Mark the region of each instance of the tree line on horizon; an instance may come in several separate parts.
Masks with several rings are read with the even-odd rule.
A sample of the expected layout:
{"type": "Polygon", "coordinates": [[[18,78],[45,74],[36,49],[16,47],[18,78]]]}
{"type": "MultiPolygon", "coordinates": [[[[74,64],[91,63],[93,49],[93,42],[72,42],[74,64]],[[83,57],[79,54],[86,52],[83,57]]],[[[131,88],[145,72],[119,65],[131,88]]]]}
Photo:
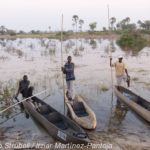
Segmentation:
{"type": "MultiPolygon", "coordinates": [[[[131,31],[139,29],[137,30],[147,31],[142,33],[149,33],[150,35],[150,20],[146,20],[144,21],[138,20],[137,23],[131,23],[131,21],[130,17],[127,17],[122,20],[118,22],[117,23],[117,19],[115,17],[111,17],[109,21],[110,21],[110,28],[108,29],[107,27],[103,27],[103,30],[96,30],[97,31],[103,31],[107,32],[108,30],[115,31],[123,31],[127,30],[131,31]]],[[[22,30],[21,30],[18,32],[14,30],[10,29],[7,29],[5,26],[1,25],[0,28],[0,35],[5,35],[7,34],[13,36],[17,34],[33,34],[56,33],[60,31],[53,31],[51,30],[51,26],[48,27],[48,31],[32,30],[30,32],[26,32],[22,30]]],[[[85,22],[82,18],[81,20],[78,15],[73,15],[72,18],[72,30],[68,30],[68,32],[83,32],[83,26],[85,22]]],[[[89,24],[89,28],[88,32],[94,32],[96,28],[97,26],[97,22],[93,22],[89,24]]]]}

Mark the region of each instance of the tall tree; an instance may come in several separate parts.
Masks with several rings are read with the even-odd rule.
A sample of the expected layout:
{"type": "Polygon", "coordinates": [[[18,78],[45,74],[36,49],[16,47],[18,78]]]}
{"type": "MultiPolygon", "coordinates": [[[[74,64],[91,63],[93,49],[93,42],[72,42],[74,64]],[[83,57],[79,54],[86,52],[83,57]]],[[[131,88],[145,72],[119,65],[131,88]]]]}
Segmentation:
{"type": "Polygon", "coordinates": [[[78,15],[73,15],[72,19],[76,26],[76,33],[77,31],[77,26],[79,18],[78,15]]]}
{"type": "Polygon", "coordinates": [[[97,24],[98,23],[94,22],[89,24],[90,28],[92,31],[93,32],[97,25],[97,24]]]}
{"type": "Polygon", "coordinates": [[[48,27],[49,31],[50,33],[51,31],[51,26],[48,27]]]}
{"type": "Polygon", "coordinates": [[[84,20],[80,19],[79,22],[81,33],[82,31],[82,25],[84,24],[84,20]]]}
{"type": "Polygon", "coordinates": [[[6,30],[5,26],[1,25],[3,26],[0,26],[0,34],[2,34],[2,35],[6,33],[7,32],[7,28],[6,30]]]}
{"type": "Polygon", "coordinates": [[[74,32],[75,23],[72,23],[73,31],[74,32]]]}
{"type": "Polygon", "coordinates": [[[124,19],[126,24],[129,24],[130,21],[130,17],[127,17],[124,19]]]}
{"type": "Polygon", "coordinates": [[[117,18],[114,17],[110,18],[111,29],[114,30],[114,25],[116,21],[116,19],[117,18]]]}
{"type": "Polygon", "coordinates": [[[78,15],[73,15],[72,19],[76,26],[76,47],[75,52],[78,53],[78,48],[77,35],[77,26],[79,18],[78,15]]]}
{"type": "Polygon", "coordinates": [[[139,19],[137,23],[141,29],[142,27],[143,29],[142,25],[143,27],[143,22],[140,20],[139,19]]]}
{"type": "Polygon", "coordinates": [[[146,20],[145,22],[144,20],[145,28],[145,29],[150,30],[150,20],[146,20]]]}

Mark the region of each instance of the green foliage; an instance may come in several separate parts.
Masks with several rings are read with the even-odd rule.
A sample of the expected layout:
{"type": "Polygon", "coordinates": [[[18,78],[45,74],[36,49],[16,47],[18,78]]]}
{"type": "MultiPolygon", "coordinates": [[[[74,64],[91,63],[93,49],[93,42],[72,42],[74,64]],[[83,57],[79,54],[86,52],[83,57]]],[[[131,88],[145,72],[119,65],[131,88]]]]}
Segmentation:
{"type": "Polygon", "coordinates": [[[8,30],[7,33],[11,36],[15,36],[17,34],[16,31],[12,30],[8,30]]]}
{"type": "Polygon", "coordinates": [[[89,24],[91,31],[94,31],[95,27],[96,29],[97,24],[98,23],[94,22],[89,24]]]}
{"type": "Polygon", "coordinates": [[[117,42],[118,45],[125,50],[130,50],[139,51],[145,47],[147,43],[147,40],[143,38],[139,32],[134,32],[128,33],[130,32],[126,32],[122,34],[120,38],[117,42]]]}
{"type": "MultiPolygon", "coordinates": [[[[58,36],[62,35],[61,34],[61,32],[59,32],[55,35],[58,36]]],[[[63,35],[67,35],[67,32],[63,31],[63,35]]]]}
{"type": "Polygon", "coordinates": [[[134,44],[134,40],[133,35],[132,37],[129,33],[125,33],[123,34],[122,34],[120,38],[117,42],[117,44],[123,48],[127,48],[125,47],[129,48],[133,48],[134,44]]]}
{"type": "Polygon", "coordinates": [[[150,34],[150,29],[148,30],[141,30],[141,33],[146,34],[150,34]]]}
{"type": "Polygon", "coordinates": [[[150,30],[150,20],[147,20],[143,22],[139,20],[137,23],[138,23],[141,29],[150,30]]]}

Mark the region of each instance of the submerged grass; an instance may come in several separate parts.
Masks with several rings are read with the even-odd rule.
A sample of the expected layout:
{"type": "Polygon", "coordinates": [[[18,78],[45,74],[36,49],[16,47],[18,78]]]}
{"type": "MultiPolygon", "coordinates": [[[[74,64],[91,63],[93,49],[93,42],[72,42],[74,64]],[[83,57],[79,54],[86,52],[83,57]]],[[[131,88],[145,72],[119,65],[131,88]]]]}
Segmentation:
{"type": "Polygon", "coordinates": [[[133,77],[132,80],[134,81],[138,81],[140,79],[137,77],[133,77]]]}
{"type": "Polygon", "coordinates": [[[98,88],[100,88],[100,90],[104,92],[109,90],[108,86],[104,85],[102,85],[98,88]]]}
{"type": "Polygon", "coordinates": [[[140,70],[137,71],[139,72],[147,72],[147,70],[140,69],[140,70]]]}

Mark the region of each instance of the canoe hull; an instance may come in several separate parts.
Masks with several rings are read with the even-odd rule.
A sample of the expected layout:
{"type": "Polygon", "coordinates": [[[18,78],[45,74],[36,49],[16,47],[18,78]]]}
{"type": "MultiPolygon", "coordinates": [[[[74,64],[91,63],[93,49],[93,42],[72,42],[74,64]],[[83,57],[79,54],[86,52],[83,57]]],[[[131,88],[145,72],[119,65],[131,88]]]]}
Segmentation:
{"type": "Polygon", "coordinates": [[[76,101],[81,102],[82,102],[85,108],[85,109],[89,115],[84,117],[78,117],[75,113],[71,105],[69,100],[68,99],[66,95],[65,96],[65,101],[68,108],[69,114],[72,119],[79,125],[85,129],[95,129],[97,124],[96,118],[95,114],[89,107],[81,97],[77,95],[75,97],[76,101]]]}
{"type": "MultiPolygon", "coordinates": [[[[23,104],[25,108],[31,116],[43,126],[52,137],[58,140],[63,143],[68,143],[81,144],[85,144],[85,145],[89,142],[88,138],[84,139],[77,138],[71,135],[70,135],[64,131],[58,128],[53,124],[46,119],[39,113],[34,109],[33,108],[33,107],[29,102],[25,101],[24,100],[23,104]]],[[[85,133],[84,131],[70,120],[69,121],[69,123],[76,127],[76,129],[77,127],[79,132],[83,132],[85,133]]],[[[66,119],[68,122],[68,118],[67,118],[64,116],[66,119]]]]}
{"type": "MultiPolygon", "coordinates": [[[[134,111],[140,116],[147,121],[150,122],[150,111],[144,108],[135,102],[134,101],[133,99],[128,99],[127,97],[123,96],[123,95],[117,88],[116,86],[114,90],[116,95],[116,96],[125,103],[134,111]]],[[[138,99],[150,105],[150,102],[149,102],[145,100],[141,97],[137,95],[131,91],[127,89],[124,89],[126,88],[120,86],[120,88],[121,90],[133,95],[137,97],[138,97],[138,99]]]]}

